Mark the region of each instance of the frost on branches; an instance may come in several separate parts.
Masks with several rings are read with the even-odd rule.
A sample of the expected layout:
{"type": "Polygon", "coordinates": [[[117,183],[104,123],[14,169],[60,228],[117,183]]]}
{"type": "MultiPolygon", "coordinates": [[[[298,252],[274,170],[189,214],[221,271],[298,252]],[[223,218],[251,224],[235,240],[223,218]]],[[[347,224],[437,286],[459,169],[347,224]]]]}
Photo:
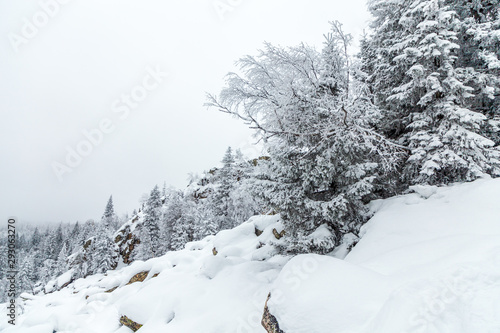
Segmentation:
{"type": "Polygon", "coordinates": [[[365,96],[363,86],[352,80],[354,67],[347,51],[351,37],[343,33],[339,23],[332,23],[332,33],[327,35],[323,53],[303,44],[286,49],[267,44],[257,57],[247,56],[238,62],[243,75],[230,73],[227,78],[227,86],[218,97],[210,96],[208,105],[239,118],[255,129],[257,137],[263,141],[270,159],[262,165],[263,169],[255,182],[253,190],[281,215],[285,221],[288,244],[287,250],[291,252],[328,252],[341,243],[343,235],[350,233],[356,234],[367,217],[365,203],[391,187],[386,181],[404,155],[404,150],[377,134],[371,126],[371,121],[378,111],[365,96]]]}

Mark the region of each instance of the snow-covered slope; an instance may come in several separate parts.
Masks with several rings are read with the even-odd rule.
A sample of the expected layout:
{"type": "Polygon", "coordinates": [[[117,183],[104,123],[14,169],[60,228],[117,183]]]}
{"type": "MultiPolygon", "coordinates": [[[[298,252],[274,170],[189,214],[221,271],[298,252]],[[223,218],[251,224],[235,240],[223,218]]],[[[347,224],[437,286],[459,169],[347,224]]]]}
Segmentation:
{"type": "Polygon", "coordinates": [[[127,327],[120,325],[120,318],[124,316],[137,323],[142,324],[141,333],[166,331],[174,333],[201,332],[209,333],[262,331],[260,320],[270,285],[289,258],[277,255],[273,245],[279,242],[273,234],[274,229],[278,234],[283,228],[278,216],[258,216],[232,230],[224,231],[197,242],[188,243],[185,250],[167,253],[164,257],[152,259],[146,262],[138,261],[125,268],[108,272],[107,277],[101,274],[77,280],[60,291],[41,296],[21,295],[31,300],[25,301],[18,325],[11,328],[4,320],[0,324],[0,332],[22,332],[45,333],[80,332],[84,333],[131,332],[127,327]],[[145,281],[127,284],[136,274],[147,271],[145,281]]]}
{"type": "Polygon", "coordinates": [[[325,333],[330,332],[399,333],[403,332],[440,333],[475,333],[500,332],[500,179],[488,179],[444,188],[426,187],[414,187],[415,193],[372,203],[377,213],[364,227],[364,236],[344,261],[323,256],[307,255],[296,257],[286,265],[273,285],[269,307],[286,333],[325,333]]]}
{"type": "Polygon", "coordinates": [[[257,216],[238,227],[187,245],[186,249],[144,262],[136,262],[125,268],[75,281],[60,291],[41,296],[22,296],[31,299],[24,302],[18,326],[12,328],[4,321],[0,322],[1,332],[86,332],[132,332],[129,328],[119,325],[122,316],[144,325],[138,332],[209,333],[265,333],[260,323],[267,295],[270,291],[269,309],[285,333],[345,333],[440,332],[467,333],[500,332],[500,180],[485,179],[471,183],[442,188],[414,187],[415,193],[372,203],[375,215],[363,229],[363,237],[344,261],[330,256],[302,255],[292,258],[276,255],[273,244],[280,242],[274,235],[283,229],[277,216],[257,216]],[[142,272],[144,281],[128,284],[132,277],[142,272]]]}

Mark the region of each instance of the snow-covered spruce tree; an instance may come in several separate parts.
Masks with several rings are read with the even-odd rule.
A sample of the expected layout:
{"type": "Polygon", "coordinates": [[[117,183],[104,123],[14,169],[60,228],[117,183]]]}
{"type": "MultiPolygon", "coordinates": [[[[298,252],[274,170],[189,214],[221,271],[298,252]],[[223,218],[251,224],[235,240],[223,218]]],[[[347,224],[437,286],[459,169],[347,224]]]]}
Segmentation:
{"type": "Polygon", "coordinates": [[[367,218],[365,203],[384,190],[391,191],[390,186],[381,184],[382,180],[394,171],[397,166],[402,150],[374,131],[366,121],[366,115],[377,112],[350,74],[352,67],[347,51],[351,38],[342,32],[340,23],[332,23],[332,31],[327,37],[323,52],[319,52],[305,45],[285,49],[267,44],[257,57],[246,56],[238,62],[244,75],[230,73],[227,78],[227,87],[223,89],[219,97],[210,96],[208,105],[241,119],[255,129],[257,137],[263,140],[270,158],[259,182],[255,183],[258,188],[257,192],[272,207],[280,213],[286,224],[287,250],[293,252],[328,252],[341,243],[343,236],[348,233],[356,233],[367,218]]]}
{"type": "Polygon", "coordinates": [[[147,258],[156,257],[161,252],[160,233],[160,226],[162,215],[162,203],[161,194],[157,185],[156,185],[151,192],[144,209],[144,221],[142,226],[141,243],[144,251],[147,258]]]}
{"type": "Polygon", "coordinates": [[[113,207],[112,197],[110,197],[100,222],[96,223],[90,220],[85,223],[82,232],[76,224],[70,235],[73,243],[73,254],[67,259],[67,267],[75,270],[74,274],[74,278],[84,277],[89,275],[103,273],[109,270],[116,268],[119,257],[113,238],[114,225],[117,219],[113,207]]]}
{"type": "Polygon", "coordinates": [[[50,259],[45,259],[40,270],[40,281],[44,283],[44,284],[56,277],[57,265],[57,264],[56,260],[50,259]]]}
{"type": "Polygon", "coordinates": [[[19,282],[18,287],[19,294],[25,291],[33,293],[33,288],[36,281],[36,277],[34,273],[36,270],[34,263],[33,253],[24,253],[22,257],[19,260],[19,269],[18,278],[19,282]]]}
{"type": "Polygon", "coordinates": [[[108,201],[100,223],[104,223],[106,228],[110,229],[108,228],[114,227],[116,217],[115,215],[113,201],[112,197],[111,195],[108,201]]]}
{"type": "Polygon", "coordinates": [[[408,183],[444,184],[456,181],[469,181],[486,174],[498,175],[500,171],[499,154],[493,141],[481,135],[487,124],[487,117],[473,106],[474,88],[468,86],[469,79],[464,77],[465,69],[457,69],[457,61],[460,49],[457,31],[461,29],[456,12],[442,0],[404,0],[387,2],[379,0],[371,2],[370,8],[375,18],[373,25],[374,31],[371,39],[363,44],[365,59],[364,70],[371,70],[367,80],[376,96],[375,101],[384,112],[384,122],[381,127],[385,134],[406,146],[411,150],[403,175],[403,180],[408,183]]]}
{"type": "Polygon", "coordinates": [[[184,195],[180,201],[181,207],[179,218],[173,223],[172,227],[171,246],[173,250],[178,250],[184,248],[185,244],[199,238],[204,235],[204,230],[202,230],[203,224],[202,225],[201,213],[198,206],[191,196],[184,195]]]}
{"type": "Polygon", "coordinates": [[[89,269],[93,274],[104,273],[109,270],[116,268],[118,261],[118,254],[112,236],[112,230],[103,220],[98,225],[96,234],[92,243],[90,251],[93,252],[88,263],[89,269]]]}
{"type": "Polygon", "coordinates": [[[392,1],[372,0],[368,2],[370,10],[373,16],[372,27],[374,31],[371,36],[364,36],[361,42],[361,71],[367,74],[361,78],[367,89],[367,94],[371,101],[379,107],[381,116],[384,120],[375,124],[376,128],[390,138],[398,138],[405,131],[408,114],[412,111],[413,103],[404,104],[405,100],[398,103],[390,102],[386,99],[392,94],[393,88],[404,79],[406,70],[401,64],[394,61],[395,57],[399,55],[397,48],[391,46],[401,42],[404,30],[400,20],[403,12],[409,5],[410,0],[398,0],[392,1]]]}
{"type": "MultiPolygon", "coordinates": [[[[220,196],[221,192],[219,187],[219,182],[215,182],[215,178],[213,174],[206,172],[203,178],[196,176],[184,192],[183,197],[182,214],[185,220],[188,215],[193,225],[193,239],[201,239],[209,235],[214,235],[221,230],[225,221],[231,221],[229,215],[224,215],[224,211],[220,203],[227,203],[227,198],[220,196]]],[[[218,173],[219,170],[213,173],[218,173]]]]}
{"type": "Polygon", "coordinates": [[[234,187],[234,183],[236,182],[235,169],[235,161],[231,147],[228,147],[221,162],[223,164],[222,168],[216,171],[216,177],[212,177],[213,186],[211,195],[208,197],[207,208],[211,210],[213,217],[211,217],[211,225],[216,226],[214,231],[216,232],[223,229],[229,229],[234,227],[234,222],[231,218],[232,206],[230,195],[234,187]]]}
{"type": "Polygon", "coordinates": [[[79,250],[82,242],[81,238],[79,222],[77,221],[75,225],[69,235],[68,240],[68,254],[72,254],[74,250],[79,250]]]}
{"type": "Polygon", "coordinates": [[[474,96],[468,100],[468,107],[482,113],[488,118],[481,130],[481,134],[494,141],[496,145],[500,144],[500,13],[500,0],[492,0],[471,1],[467,0],[446,0],[445,2],[457,15],[454,29],[457,33],[458,43],[460,47],[457,53],[456,70],[462,81],[472,88],[474,96]]]}
{"type": "Polygon", "coordinates": [[[175,189],[169,189],[167,193],[165,201],[165,206],[163,212],[163,221],[161,229],[163,248],[163,252],[174,250],[174,247],[172,246],[172,242],[174,231],[174,226],[177,220],[181,219],[182,213],[182,193],[175,189]]]}
{"type": "Polygon", "coordinates": [[[52,230],[48,231],[48,241],[46,245],[47,247],[46,249],[47,257],[55,261],[57,260],[59,253],[61,250],[63,246],[63,239],[62,224],[59,224],[58,228],[56,230],[52,230]]]}
{"type": "Polygon", "coordinates": [[[68,252],[67,245],[63,243],[63,246],[61,250],[58,255],[55,275],[59,275],[62,274],[67,271],[68,266],[67,264],[68,252]]]}
{"type": "Polygon", "coordinates": [[[235,155],[235,177],[233,190],[229,194],[231,204],[230,219],[233,221],[234,225],[238,225],[248,220],[252,216],[259,214],[266,211],[265,204],[258,196],[252,195],[253,181],[255,179],[254,175],[256,167],[249,161],[245,158],[239,150],[236,150],[235,155]]]}

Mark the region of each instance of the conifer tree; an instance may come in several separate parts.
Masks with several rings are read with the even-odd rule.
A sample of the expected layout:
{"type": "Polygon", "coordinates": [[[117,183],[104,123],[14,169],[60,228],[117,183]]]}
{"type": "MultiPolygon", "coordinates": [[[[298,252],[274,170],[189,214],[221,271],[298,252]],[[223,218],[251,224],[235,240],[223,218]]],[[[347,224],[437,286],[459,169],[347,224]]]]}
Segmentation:
{"type": "Polygon", "coordinates": [[[39,232],[38,227],[36,227],[31,237],[31,247],[37,249],[38,249],[39,245],[41,241],[41,236],[39,232]]]}
{"type": "Polygon", "coordinates": [[[160,222],[162,217],[161,206],[162,208],[161,194],[159,190],[157,184],[151,192],[144,209],[144,221],[142,227],[143,235],[144,236],[140,239],[145,241],[143,246],[145,251],[150,254],[150,257],[154,257],[158,255],[161,251],[162,247],[160,241],[160,222]]]}
{"type": "Polygon", "coordinates": [[[365,203],[385,190],[392,191],[391,186],[380,185],[394,172],[404,152],[401,148],[378,134],[368,121],[369,115],[379,111],[362,93],[362,89],[352,79],[352,60],[347,51],[351,38],[343,32],[340,23],[333,23],[322,53],[304,45],[285,49],[266,44],[266,48],[257,58],[248,56],[238,61],[245,76],[229,73],[227,81],[228,87],[223,90],[219,97],[209,96],[209,106],[215,107],[222,112],[238,117],[255,128],[259,137],[263,140],[270,160],[262,164],[263,171],[256,192],[271,207],[280,213],[285,221],[289,252],[328,252],[341,242],[344,234],[352,232],[356,233],[367,218],[365,203]]]}
{"type": "Polygon", "coordinates": [[[163,228],[162,232],[164,245],[164,252],[168,251],[173,250],[178,248],[178,234],[180,231],[178,227],[174,228],[174,227],[181,218],[182,217],[183,205],[182,203],[183,197],[181,192],[176,190],[171,190],[168,196],[168,201],[167,199],[163,217],[162,229],[163,228]],[[174,238],[176,237],[175,246],[171,245],[174,238]]]}
{"type": "Polygon", "coordinates": [[[68,265],[67,266],[68,251],[67,246],[65,243],[58,255],[57,262],[57,269],[55,273],[55,275],[60,275],[67,271],[68,265]]]}
{"type": "Polygon", "coordinates": [[[92,254],[91,256],[92,258],[89,264],[92,274],[103,273],[109,270],[115,269],[118,262],[118,254],[115,247],[110,229],[103,223],[101,223],[98,229],[95,237],[91,247],[92,254]]]}
{"type": "Polygon", "coordinates": [[[33,288],[36,281],[36,277],[34,273],[36,270],[34,262],[33,254],[25,253],[20,259],[18,277],[19,284],[18,285],[19,292],[24,292],[24,291],[28,292],[33,293],[33,288]]]}
{"type": "Polygon", "coordinates": [[[62,224],[59,224],[58,229],[51,231],[48,227],[47,232],[47,246],[46,250],[47,254],[47,258],[54,260],[52,261],[57,261],[58,256],[63,246],[63,241],[62,224]]]}
{"type": "MultiPolygon", "coordinates": [[[[468,53],[466,45],[460,45],[465,32],[457,13],[445,0],[401,0],[397,1],[372,1],[370,8],[375,17],[373,25],[374,31],[370,41],[364,44],[365,69],[370,71],[367,81],[376,95],[376,102],[384,112],[384,122],[380,127],[384,133],[410,149],[410,153],[403,175],[403,180],[408,183],[444,184],[457,181],[471,181],[485,174],[500,175],[500,156],[494,141],[484,136],[491,124],[486,115],[477,108],[478,89],[468,85],[475,82],[470,74],[472,67],[460,68],[464,52],[468,53]]],[[[462,64],[472,64],[470,60],[462,64]]]]}
{"type": "Polygon", "coordinates": [[[235,162],[231,146],[228,147],[222,160],[223,167],[218,172],[218,185],[215,189],[211,197],[213,213],[215,216],[209,225],[215,230],[228,229],[232,228],[235,222],[231,220],[232,204],[230,194],[234,187],[234,183],[236,180],[234,166],[235,162]]]}
{"type": "Polygon", "coordinates": [[[115,221],[116,217],[115,215],[113,201],[112,196],[109,197],[105,210],[102,217],[102,223],[104,223],[106,228],[110,228],[114,226],[115,221]]]}
{"type": "Polygon", "coordinates": [[[79,222],[77,221],[70,234],[69,233],[68,253],[71,254],[75,249],[79,249],[79,246],[81,246],[81,239],[79,222]]]}

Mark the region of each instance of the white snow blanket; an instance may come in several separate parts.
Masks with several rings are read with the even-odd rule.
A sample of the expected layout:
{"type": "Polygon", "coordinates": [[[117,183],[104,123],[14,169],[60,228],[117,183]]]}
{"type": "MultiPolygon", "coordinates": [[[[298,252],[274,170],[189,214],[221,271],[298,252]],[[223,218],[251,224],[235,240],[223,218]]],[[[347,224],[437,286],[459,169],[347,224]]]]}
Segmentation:
{"type": "Polygon", "coordinates": [[[277,255],[273,245],[279,242],[273,235],[273,228],[280,232],[283,228],[278,216],[257,216],[238,227],[187,245],[186,249],[144,262],[137,262],[118,270],[77,280],[61,290],[46,295],[23,297],[17,325],[13,327],[4,320],[0,321],[0,331],[7,333],[31,332],[36,333],[68,332],[103,333],[130,333],[130,329],[119,324],[122,314],[144,326],[137,332],[204,333],[266,333],[260,324],[267,293],[272,292],[268,306],[285,333],[481,333],[500,332],[500,179],[483,179],[472,183],[443,187],[413,187],[414,193],[371,203],[375,214],[362,230],[363,237],[344,260],[331,256],[301,255],[293,258],[277,255]],[[149,272],[145,281],[126,285],[131,277],[144,270],[149,272]],[[256,236],[256,229],[264,231],[260,236],[256,236]]]}
{"type": "Polygon", "coordinates": [[[413,189],[416,193],[371,203],[377,213],[364,227],[362,239],[344,260],[314,255],[302,255],[295,258],[286,265],[273,285],[269,307],[280,323],[280,328],[287,333],[355,333],[448,333],[487,333],[500,332],[500,179],[485,179],[470,183],[441,188],[420,186],[413,189]]]}

